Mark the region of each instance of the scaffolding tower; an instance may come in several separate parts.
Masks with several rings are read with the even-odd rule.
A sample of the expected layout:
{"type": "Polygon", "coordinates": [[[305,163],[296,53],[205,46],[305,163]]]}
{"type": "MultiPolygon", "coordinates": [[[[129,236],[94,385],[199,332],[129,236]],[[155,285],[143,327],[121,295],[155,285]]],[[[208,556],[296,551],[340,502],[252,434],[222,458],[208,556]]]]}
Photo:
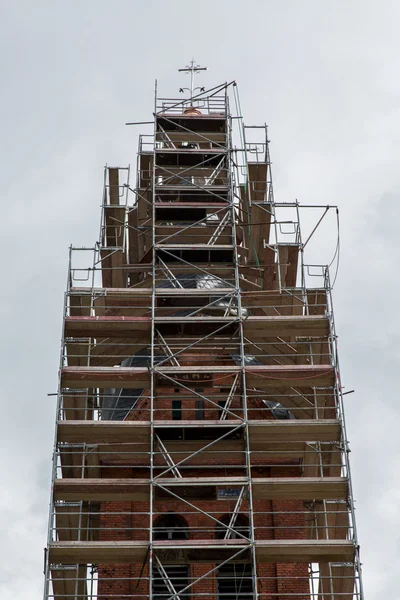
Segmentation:
{"type": "Polygon", "coordinates": [[[236,86],[232,81],[182,100],[155,97],[153,133],[139,137],[136,184],[131,184],[129,168],[106,167],[99,241],[93,248],[71,248],[64,315],[48,539],[45,557],[45,600],[122,600],[127,598],[161,600],[199,598],[225,600],[363,600],[363,596],[337,350],[329,267],[305,263],[305,247],[329,209],[321,206],[321,217],[305,242],[300,227],[301,204],[274,202],[267,128],[244,126],[236,86]]]}

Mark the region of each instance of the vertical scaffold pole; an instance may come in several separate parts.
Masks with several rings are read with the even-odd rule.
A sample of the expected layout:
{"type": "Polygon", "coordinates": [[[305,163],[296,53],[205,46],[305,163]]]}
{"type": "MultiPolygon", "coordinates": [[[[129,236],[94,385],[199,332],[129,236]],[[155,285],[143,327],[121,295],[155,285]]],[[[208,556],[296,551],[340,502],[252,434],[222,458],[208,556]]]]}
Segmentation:
{"type": "Polygon", "coordinates": [[[153,546],[153,531],[154,509],[153,505],[154,499],[154,454],[155,450],[154,417],[155,375],[154,369],[155,365],[155,304],[156,274],[156,256],[155,213],[155,185],[156,153],[157,101],[157,79],[155,85],[154,110],[154,126],[153,149],[152,180],[152,265],[152,283],[151,308],[150,373],[150,477],[149,536],[149,600],[152,600],[153,592],[154,565],[153,546]]]}
{"type": "MultiPolygon", "coordinates": [[[[257,582],[257,565],[255,551],[255,535],[254,518],[253,501],[251,477],[251,455],[249,446],[248,407],[247,408],[245,345],[244,341],[243,322],[244,316],[242,310],[240,283],[239,265],[236,230],[236,218],[234,202],[233,175],[234,171],[232,157],[232,122],[231,115],[227,113],[227,122],[229,130],[228,140],[228,147],[229,166],[228,170],[232,226],[232,242],[234,249],[234,266],[235,290],[237,301],[237,308],[239,320],[239,332],[240,360],[242,385],[241,394],[243,410],[244,426],[244,445],[247,486],[249,526],[253,590],[253,598],[258,599],[257,582]]],[[[246,154],[246,147],[243,152],[246,154]]]]}

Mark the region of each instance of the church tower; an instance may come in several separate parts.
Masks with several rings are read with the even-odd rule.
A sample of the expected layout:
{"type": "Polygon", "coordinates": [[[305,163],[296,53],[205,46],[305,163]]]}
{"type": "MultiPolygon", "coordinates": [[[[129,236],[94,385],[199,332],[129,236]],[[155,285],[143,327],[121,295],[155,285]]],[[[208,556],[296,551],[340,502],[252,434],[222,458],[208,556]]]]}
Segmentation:
{"type": "MultiPolygon", "coordinates": [[[[235,81],[206,90],[194,87],[194,75],[202,69],[193,62],[186,69],[192,80],[187,98],[167,99],[155,95],[153,132],[139,137],[136,179],[133,183],[130,168],[106,167],[99,239],[94,248],[71,248],[64,316],[48,545],[46,553],[44,600],[359,600],[363,599],[331,293],[331,278],[328,266],[307,264],[308,240],[302,237],[301,216],[308,207],[274,201],[267,128],[244,125],[235,81]]],[[[321,215],[334,207],[319,207],[321,215]]]]}

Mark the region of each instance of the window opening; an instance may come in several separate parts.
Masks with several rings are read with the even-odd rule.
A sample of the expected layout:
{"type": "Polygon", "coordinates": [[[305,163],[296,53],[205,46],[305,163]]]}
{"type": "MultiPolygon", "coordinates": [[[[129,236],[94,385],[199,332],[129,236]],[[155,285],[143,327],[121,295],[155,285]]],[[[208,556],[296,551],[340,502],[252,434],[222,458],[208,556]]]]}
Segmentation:
{"type": "Polygon", "coordinates": [[[168,513],[161,516],[156,519],[153,525],[153,534],[154,540],[181,540],[188,539],[189,536],[188,531],[188,523],[182,516],[172,513],[168,513]]]}
{"type": "Polygon", "coordinates": [[[204,400],[200,399],[195,401],[195,416],[196,420],[204,420],[205,416],[204,404],[204,400]]]}
{"type": "Polygon", "coordinates": [[[253,600],[253,588],[252,567],[250,563],[227,563],[218,568],[217,579],[218,600],[253,600]]]}
{"type": "Polygon", "coordinates": [[[181,400],[172,400],[172,419],[175,420],[182,420],[182,404],[181,400]]]}
{"type": "MultiPolygon", "coordinates": [[[[232,527],[232,529],[229,534],[229,539],[240,539],[244,540],[242,536],[249,537],[250,530],[249,529],[249,520],[246,514],[239,513],[234,520],[232,527]]],[[[215,531],[215,537],[218,539],[224,539],[227,532],[227,528],[217,524],[215,531]]],[[[219,518],[220,522],[227,526],[231,523],[232,514],[226,514],[219,518]]],[[[236,488],[236,490],[240,492],[240,488],[236,488]]]]}
{"type": "MultiPolygon", "coordinates": [[[[163,565],[164,571],[170,582],[177,593],[189,585],[189,565],[163,565]]],[[[152,588],[153,598],[157,600],[165,600],[172,595],[170,590],[161,572],[155,567],[152,582],[152,588]]],[[[178,595],[180,599],[188,599],[190,590],[188,590],[178,595]]]]}
{"type": "Polygon", "coordinates": [[[218,419],[221,419],[223,413],[223,409],[224,409],[226,404],[226,400],[219,400],[218,403],[219,408],[218,411],[218,419]]]}

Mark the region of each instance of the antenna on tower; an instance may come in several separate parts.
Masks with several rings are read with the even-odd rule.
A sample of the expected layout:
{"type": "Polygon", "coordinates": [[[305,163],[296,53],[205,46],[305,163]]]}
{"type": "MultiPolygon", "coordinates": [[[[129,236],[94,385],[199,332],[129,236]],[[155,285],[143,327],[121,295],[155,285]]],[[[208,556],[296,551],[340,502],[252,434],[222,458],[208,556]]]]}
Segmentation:
{"type": "Polygon", "coordinates": [[[194,91],[198,89],[202,92],[202,91],[206,91],[204,87],[194,87],[194,76],[200,71],[205,71],[209,69],[206,67],[201,67],[200,65],[196,65],[194,59],[192,59],[189,66],[188,64],[185,68],[178,69],[179,72],[184,72],[190,75],[191,79],[190,88],[183,87],[178,90],[182,93],[186,90],[190,92],[190,98],[192,98],[194,91]]]}

